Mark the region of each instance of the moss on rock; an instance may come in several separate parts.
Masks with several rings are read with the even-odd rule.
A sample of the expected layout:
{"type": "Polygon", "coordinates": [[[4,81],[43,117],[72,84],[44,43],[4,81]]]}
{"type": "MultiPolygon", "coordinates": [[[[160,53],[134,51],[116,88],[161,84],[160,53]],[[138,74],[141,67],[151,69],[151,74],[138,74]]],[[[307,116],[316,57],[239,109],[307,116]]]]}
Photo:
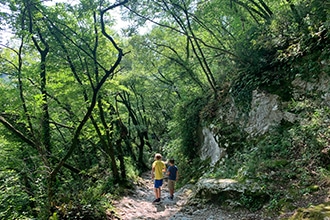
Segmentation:
{"type": "Polygon", "coordinates": [[[325,203],[315,206],[311,206],[307,208],[301,208],[296,211],[294,215],[288,218],[287,220],[320,220],[329,219],[330,215],[330,202],[325,203]]]}

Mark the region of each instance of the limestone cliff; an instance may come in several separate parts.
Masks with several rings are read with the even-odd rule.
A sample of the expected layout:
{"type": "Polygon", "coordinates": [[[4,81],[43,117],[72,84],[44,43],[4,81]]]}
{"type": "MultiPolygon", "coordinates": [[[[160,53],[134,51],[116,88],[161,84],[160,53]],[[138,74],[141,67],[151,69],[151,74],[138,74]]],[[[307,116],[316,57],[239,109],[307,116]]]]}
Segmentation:
{"type": "MultiPolygon", "coordinates": [[[[315,106],[322,106],[330,108],[330,78],[329,73],[322,72],[318,78],[312,81],[307,81],[298,75],[296,77],[291,84],[293,93],[291,101],[283,101],[277,94],[271,94],[261,90],[254,90],[252,93],[252,100],[250,104],[251,107],[247,114],[239,111],[235,104],[234,99],[230,94],[226,98],[227,102],[226,105],[219,105],[218,116],[213,124],[203,128],[203,136],[204,138],[200,154],[202,160],[211,159],[211,165],[215,164],[226,155],[225,152],[226,148],[229,143],[226,143],[219,141],[222,137],[218,124],[234,125],[239,128],[242,132],[246,133],[247,138],[259,136],[271,131],[271,129],[279,125],[282,121],[293,123],[297,121],[300,123],[309,123],[308,119],[300,114],[306,114],[306,112],[299,112],[299,105],[306,105],[309,103],[313,102],[315,106]]],[[[328,61],[322,61],[325,67],[330,65],[328,61]]],[[[324,122],[330,126],[329,120],[324,122]]]]}

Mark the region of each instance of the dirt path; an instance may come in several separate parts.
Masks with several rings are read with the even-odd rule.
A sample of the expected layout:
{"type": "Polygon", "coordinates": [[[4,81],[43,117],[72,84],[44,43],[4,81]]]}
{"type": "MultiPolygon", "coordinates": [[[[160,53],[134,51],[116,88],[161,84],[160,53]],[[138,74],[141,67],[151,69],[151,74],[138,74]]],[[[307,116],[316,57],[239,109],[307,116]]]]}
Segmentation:
{"type": "Polygon", "coordinates": [[[117,201],[113,204],[117,210],[120,219],[125,220],[140,220],[138,219],[149,220],[159,219],[166,220],[261,220],[272,219],[270,218],[265,218],[256,213],[226,211],[217,206],[209,204],[199,204],[192,206],[188,203],[193,189],[189,186],[184,187],[176,192],[174,200],[172,201],[168,199],[169,193],[167,187],[167,183],[165,180],[162,189],[162,202],[156,205],[151,202],[154,200],[153,186],[153,182],[149,173],[149,172],[142,175],[137,184],[135,189],[130,192],[129,195],[124,196],[121,200],[117,201]]]}
{"type": "Polygon", "coordinates": [[[121,219],[125,220],[142,219],[146,220],[157,219],[169,219],[177,213],[178,213],[187,200],[185,199],[188,197],[181,193],[176,193],[174,200],[172,201],[167,198],[169,194],[167,187],[167,183],[165,180],[162,189],[162,202],[159,204],[152,204],[152,201],[155,199],[153,191],[153,182],[149,173],[145,173],[139,180],[135,190],[123,197],[120,201],[116,201],[114,204],[121,219]]]}

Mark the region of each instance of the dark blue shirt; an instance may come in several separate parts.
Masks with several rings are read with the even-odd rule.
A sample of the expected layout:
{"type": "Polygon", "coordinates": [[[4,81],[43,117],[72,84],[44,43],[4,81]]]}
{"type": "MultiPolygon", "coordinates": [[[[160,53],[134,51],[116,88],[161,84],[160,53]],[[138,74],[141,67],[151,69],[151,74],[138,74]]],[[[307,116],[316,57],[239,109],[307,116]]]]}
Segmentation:
{"type": "Polygon", "coordinates": [[[177,177],[176,174],[178,170],[178,169],[175,165],[173,166],[169,166],[167,170],[169,173],[169,179],[172,180],[176,180],[177,177]]]}

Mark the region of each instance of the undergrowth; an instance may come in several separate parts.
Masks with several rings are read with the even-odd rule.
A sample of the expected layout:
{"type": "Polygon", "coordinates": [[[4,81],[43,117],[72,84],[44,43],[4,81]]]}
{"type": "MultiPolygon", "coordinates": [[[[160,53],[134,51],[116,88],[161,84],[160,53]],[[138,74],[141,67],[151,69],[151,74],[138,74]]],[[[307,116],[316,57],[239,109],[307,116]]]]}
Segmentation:
{"type": "MultiPolygon", "coordinates": [[[[261,188],[263,192],[270,196],[270,201],[267,205],[267,209],[276,212],[294,208],[293,201],[301,199],[301,195],[313,194],[316,191],[329,184],[330,174],[330,170],[329,161],[330,157],[328,149],[330,145],[329,116],[329,107],[319,108],[315,106],[312,112],[308,107],[308,112],[303,111],[306,122],[293,124],[284,122],[270,132],[261,137],[247,140],[244,144],[244,148],[236,152],[227,158],[220,161],[217,167],[213,172],[209,173],[209,177],[220,178],[232,178],[242,182],[247,180],[257,182],[261,188]]],[[[244,202],[246,206],[251,206],[254,202],[249,203],[248,197],[244,202]]]]}

